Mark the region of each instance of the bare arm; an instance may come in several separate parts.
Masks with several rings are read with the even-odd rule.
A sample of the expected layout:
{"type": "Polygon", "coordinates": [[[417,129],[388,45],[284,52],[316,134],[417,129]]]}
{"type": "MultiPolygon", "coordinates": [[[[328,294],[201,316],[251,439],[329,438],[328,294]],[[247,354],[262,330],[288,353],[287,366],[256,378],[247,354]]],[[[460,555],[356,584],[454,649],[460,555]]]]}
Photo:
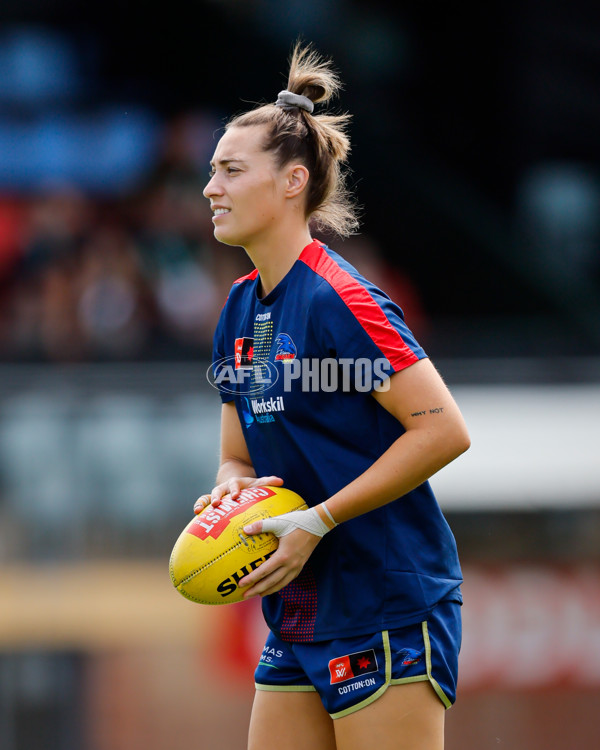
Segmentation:
{"type": "Polygon", "coordinates": [[[465,423],[455,402],[438,372],[428,359],[424,359],[391,376],[389,391],[373,392],[374,398],[404,426],[405,432],[360,476],[326,501],[328,509],[338,524],[374,509],[408,493],[468,449],[470,441],[465,423]]]}
{"type": "Polygon", "coordinates": [[[217,475],[217,483],[222,483],[234,476],[242,476],[257,477],[253,467],[234,402],[232,401],[222,404],[221,421],[220,452],[220,463],[217,475]]]}
{"type": "Polygon", "coordinates": [[[284,480],[275,476],[257,478],[247,447],[235,405],[233,401],[222,404],[221,421],[220,460],[219,468],[217,472],[216,485],[210,494],[203,495],[195,502],[194,511],[198,513],[211,502],[215,505],[219,504],[224,496],[229,495],[234,499],[238,497],[242,489],[249,487],[260,486],[268,484],[275,485],[282,485],[284,480]]]}

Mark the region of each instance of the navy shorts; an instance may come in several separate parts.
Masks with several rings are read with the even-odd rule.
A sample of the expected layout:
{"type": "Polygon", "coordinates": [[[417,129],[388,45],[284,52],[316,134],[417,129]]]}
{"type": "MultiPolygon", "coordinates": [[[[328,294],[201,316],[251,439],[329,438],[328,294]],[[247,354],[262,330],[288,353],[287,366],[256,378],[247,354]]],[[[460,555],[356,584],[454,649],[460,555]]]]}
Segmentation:
{"type": "Polygon", "coordinates": [[[427,620],[415,625],[369,635],[309,643],[291,643],[282,641],[271,632],[268,637],[255,674],[256,689],[268,691],[317,691],[324,706],[333,719],[340,718],[370,704],[382,695],[389,686],[428,680],[445,707],[449,708],[455,701],[459,652],[461,641],[461,618],[460,603],[446,600],[436,607],[427,620]]]}

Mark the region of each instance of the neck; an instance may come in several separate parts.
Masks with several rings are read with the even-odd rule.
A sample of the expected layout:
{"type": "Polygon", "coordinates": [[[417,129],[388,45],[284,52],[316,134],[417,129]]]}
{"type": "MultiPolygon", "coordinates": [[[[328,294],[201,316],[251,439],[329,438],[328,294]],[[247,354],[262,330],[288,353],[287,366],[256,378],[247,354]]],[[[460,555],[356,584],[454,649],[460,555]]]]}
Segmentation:
{"type": "Polygon", "coordinates": [[[293,233],[283,233],[283,236],[274,236],[260,242],[260,244],[246,246],[245,250],[259,273],[261,285],[261,296],[267,296],[290,270],[306,246],[313,241],[307,226],[293,233]]]}

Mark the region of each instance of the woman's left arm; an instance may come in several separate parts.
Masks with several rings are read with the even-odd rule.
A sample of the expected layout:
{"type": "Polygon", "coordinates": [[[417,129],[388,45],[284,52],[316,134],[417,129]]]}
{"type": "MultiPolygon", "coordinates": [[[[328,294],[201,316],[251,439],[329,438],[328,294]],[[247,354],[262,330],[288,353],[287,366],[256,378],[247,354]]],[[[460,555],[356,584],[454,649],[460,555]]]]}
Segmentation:
{"type": "MultiPolygon", "coordinates": [[[[390,376],[388,390],[373,391],[374,398],[403,425],[405,432],[365,471],[335,494],[313,509],[327,525],[327,518],[321,506],[325,506],[330,517],[338,524],[366,513],[403,496],[418,486],[469,448],[470,440],[462,415],[444,382],[430,360],[424,359],[390,376]]],[[[266,562],[240,582],[240,586],[248,586],[246,597],[274,593],[295,578],[321,538],[300,527],[281,536],[279,550],[266,562]]],[[[264,522],[259,521],[246,528],[247,533],[261,533],[264,522]]],[[[298,511],[286,516],[291,517],[308,511],[298,511]]]]}
{"type": "Polygon", "coordinates": [[[386,504],[410,492],[469,448],[470,440],[465,423],[457,405],[441,377],[429,359],[422,360],[392,375],[388,382],[390,387],[385,391],[373,391],[373,397],[404,426],[405,432],[362,474],[326,501],[327,508],[338,524],[386,504]]]}

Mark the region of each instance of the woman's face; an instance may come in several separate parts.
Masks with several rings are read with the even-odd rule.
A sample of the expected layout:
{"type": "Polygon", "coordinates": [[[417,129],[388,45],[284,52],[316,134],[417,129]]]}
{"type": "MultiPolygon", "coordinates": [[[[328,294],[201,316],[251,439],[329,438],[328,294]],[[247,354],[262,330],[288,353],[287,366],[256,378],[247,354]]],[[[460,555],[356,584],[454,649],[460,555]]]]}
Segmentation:
{"type": "Polygon", "coordinates": [[[204,195],[210,202],[213,213],[214,237],[225,244],[247,247],[254,245],[266,236],[281,217],[285,206],[285,170],[279,170],[276,166],[271,152],[262,150],[265,134],[265,126],[234,127],[225,132],[218,144],[211,162],[211,178],[204,191],[204,195]]]}

